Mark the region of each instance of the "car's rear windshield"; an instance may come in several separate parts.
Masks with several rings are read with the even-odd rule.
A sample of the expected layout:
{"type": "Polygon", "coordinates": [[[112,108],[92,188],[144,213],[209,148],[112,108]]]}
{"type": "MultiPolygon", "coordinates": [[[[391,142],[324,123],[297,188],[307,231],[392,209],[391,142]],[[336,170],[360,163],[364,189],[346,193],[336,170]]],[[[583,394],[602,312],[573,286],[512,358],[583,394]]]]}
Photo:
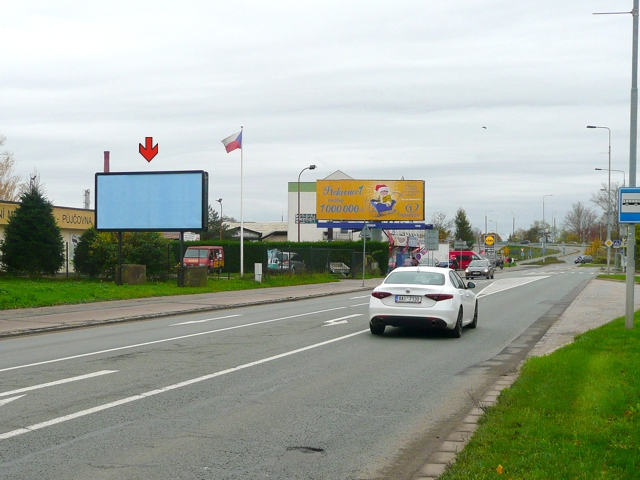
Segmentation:
{"type": "Polygon", "coordinates": [[[408,271],[403,271],[399,270],[391,273],[384,282],[386,284],[401,284],[424,285],[445,285],[445,278],[443,274],[432,272],[408,271]]]}

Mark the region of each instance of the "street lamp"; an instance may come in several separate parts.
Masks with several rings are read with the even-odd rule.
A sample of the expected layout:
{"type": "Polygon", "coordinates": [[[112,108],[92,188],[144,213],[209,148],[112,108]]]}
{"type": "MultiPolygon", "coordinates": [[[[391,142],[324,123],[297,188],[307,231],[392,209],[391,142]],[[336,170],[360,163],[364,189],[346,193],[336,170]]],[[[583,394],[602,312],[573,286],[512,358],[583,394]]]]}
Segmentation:
{"type": "Polygon", "coordinates": [[[511,213],[513,217],[512,222],[512,236],[511,241],[514,242],[515,242],[515,214],[516,213],[512,212],[511,213]]]}
{"type": "Polygon", "coordinates": [[[222,198],[220,198],[216,200],[219,204],[220,202],[220,240],[222,240],[223,219],[222,212],[222,198]]]}
{"type": "Polygon", "coordinates": [[[552,243],[555,244],[556,242],[556,218],[555,216],[557,212],[555,210],[552,214],[552,243]]]}
{"type": "Polygon", "coordinates": [[[486,210],[485,215],[485,237],[488,233],[487,226],[487,216],[489,212],[492,212],[492,210],[486,210]]]}
{"type": "MultiPolygon", "coordinates": [[[[627,186],[626,185],[626,172],[623,170],[611,169],[610,171],[623,173],[623,187],[627,186]]],[[[595,170],[600,171],[606,171],[609,169],[595,168],[595,170]]]]}
{"type": "Polygon", "coordinates": [[[608,151],[608,185],[607,196],[608,197],[607,210],[607,274],[610,274],[610,255],[611,233],[611,131],[609,127],[597,126],[590,125],[586,127],[592,129],[599,128],[608,130],[608,138],[609,142],[608,151]]]}
{"type": "Polygon", "coordinates": [[[497,231],[497,226],[498,222],[490,219],[487,221],[494,223],[495,223],[495,229],[494,233],[496,238],[495,240],[497,241],[498,234],[497,231]]]}
{"type": "Polygon", "coordinates": [[[542,218],[543,240],[542,245],[543,253],[542,260],[544,264],[545,259],[546,247],[546,240],[545,219],[545,197],[549,197],[554,195],[551,194],[547,194],[549,195],[543,195],[543,214],[542,218]]]}
{"type": "Polygon", "coordinates": [[[311,165],[307,167],[300,171],[298,178],[297,187],[297,225],[298,223],[297,230],[297,237],[298,235],[297,241],[300,242],[300,219],[301,221],[300,214],[300,178],[302,173],[306,170],[311,170],[316,169],[316,165],[311,165]]]}

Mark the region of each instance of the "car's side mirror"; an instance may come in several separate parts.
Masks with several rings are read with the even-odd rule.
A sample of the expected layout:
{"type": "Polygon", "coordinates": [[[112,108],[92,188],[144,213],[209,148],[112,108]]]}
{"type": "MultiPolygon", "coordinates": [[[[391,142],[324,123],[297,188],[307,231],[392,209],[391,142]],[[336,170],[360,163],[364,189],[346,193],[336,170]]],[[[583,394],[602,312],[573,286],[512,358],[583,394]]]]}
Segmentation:
{"type": "Polygon", "coordinates": [[[474,282],[470,281],[468,282],[467,283],[467,289],[472,289],[476,287],[476,284],[474,282]]]}

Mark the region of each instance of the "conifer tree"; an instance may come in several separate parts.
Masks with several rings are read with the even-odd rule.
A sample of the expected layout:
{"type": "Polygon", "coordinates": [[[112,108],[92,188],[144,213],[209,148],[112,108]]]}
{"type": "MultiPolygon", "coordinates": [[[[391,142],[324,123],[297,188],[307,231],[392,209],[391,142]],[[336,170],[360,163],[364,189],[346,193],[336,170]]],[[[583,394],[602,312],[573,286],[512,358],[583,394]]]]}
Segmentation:
{"type": "Polygon", "coordinates": [[[32,180],[31,184],[24,190],[19,199],[20,204],[11,215],[6,226],[4,239],[0,244],[0,249],[3,268],[10,273],[26,273],[30,275],[45,274],[54,274],[64,265],[64,245],[60,228],[57,224],[53,212],[53,205],[44,197],[41,185],[36,181],[32,180]]]}
{"type": "Polygon", "coordinates": [[[457,212],[454,220],[455,226],[455,240],[462,240],[466,242],[468,247],[471,248],[473,247],[475,239],[472,229],[471,225],[467,218],[466,213],[463,208],[459,208],[457,212]]]}

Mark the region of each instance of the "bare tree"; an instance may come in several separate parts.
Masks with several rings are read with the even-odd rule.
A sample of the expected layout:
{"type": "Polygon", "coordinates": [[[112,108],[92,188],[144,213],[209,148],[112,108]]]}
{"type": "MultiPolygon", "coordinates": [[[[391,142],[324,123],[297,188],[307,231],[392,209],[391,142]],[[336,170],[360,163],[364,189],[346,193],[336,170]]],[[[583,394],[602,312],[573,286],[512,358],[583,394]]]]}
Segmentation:
{"type": "MultiPolygon", "coordinates": [[[[0,154],[0,200],[11,201],[15,201],[18,199],[20,188],[20,177],[12,174],[15,161],[11,152],[7,151],[2,151],[0,154]]],[[[0,146],[3,146],[6,140],[6,137],[0,134],[0,146]]]]}
{"type": "MultiPolygon", "coordinates": [[[[613,237],[616,238],[615,234],[619,231],[618,214],[618,204],[617,200],[618,196],[618,191],[620,187],[618,183],[611,183],[611,196],[610,207],[611,211],[610,215],[613,237]]],[[[606,214],[608,210],[609,197],[608,194],[607,185],[603,183],[602,187],[598,193],[592,195],[591,202],[603,209],[603,224],[607,222],[606,214]]]]}
{"type": "Polygon", "coordinates": [[[587,241],[590,235],[595,231],[597,222],[597,215],[590,209],[586,207],[580,202],[573,204],[571,210],[566,215],[564,221],[564,229],[568,232],[575,235],[583,242],[587,241]]]}
{"type": "Polygon", "coordinates": [[[454,223],[453,219],[445,222],[446,214],[442,212],[435,212],[432,216],[432,220],[433,228],[439,232],[439,243],[446,243],[451,235],[451,229],[454,223]]]}

